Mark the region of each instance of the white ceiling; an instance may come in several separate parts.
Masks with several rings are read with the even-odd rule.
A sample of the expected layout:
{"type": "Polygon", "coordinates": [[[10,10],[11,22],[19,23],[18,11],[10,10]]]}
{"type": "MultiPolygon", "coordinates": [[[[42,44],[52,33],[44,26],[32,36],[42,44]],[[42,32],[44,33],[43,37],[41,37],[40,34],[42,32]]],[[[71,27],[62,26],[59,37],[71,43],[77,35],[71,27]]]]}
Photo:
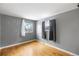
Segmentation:
{"type": "Polygon", "coordinates": [[[43,18],[48,17],[61,13],[71,10],[77,8],[76,4],[77,5],[78,4],[72,3],[0,3],[0,13],[13,16],[25,18],[36,20],[39,20],[43,18]]]}

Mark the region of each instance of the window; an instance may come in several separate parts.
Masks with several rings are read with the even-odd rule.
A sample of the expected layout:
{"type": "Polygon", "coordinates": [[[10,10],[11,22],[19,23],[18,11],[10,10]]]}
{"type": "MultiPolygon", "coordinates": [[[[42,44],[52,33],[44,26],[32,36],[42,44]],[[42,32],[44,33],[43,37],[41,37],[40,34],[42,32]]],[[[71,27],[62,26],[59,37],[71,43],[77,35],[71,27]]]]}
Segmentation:
{"type": "Polygon", "coordinates": [[[21,32],[22,36],[25,36],[27,32],[28,33],[33,33],[33,22],[25,20],[22,20],[22,25],[21,32]]]}

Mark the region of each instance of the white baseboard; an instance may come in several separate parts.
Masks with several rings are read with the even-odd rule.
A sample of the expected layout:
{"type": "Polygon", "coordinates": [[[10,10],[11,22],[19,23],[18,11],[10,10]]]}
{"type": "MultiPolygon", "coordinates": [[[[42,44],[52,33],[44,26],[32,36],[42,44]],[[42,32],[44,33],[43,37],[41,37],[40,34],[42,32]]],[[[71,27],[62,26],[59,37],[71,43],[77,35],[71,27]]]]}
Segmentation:
{"type": "Polygon", "coordinates": [[[51,46],[49,47],[55,48],[59,50],[67,53],[74,56],[79,56],[76,54],[71,52],[58,47],[50,44],[51,43],[47,43],[46,40],[39,40],[40,42],[45,44],[46,45],[51,46]]]}
{"type": "Polygon", "coordinates": [[[0,49],[8,48],[14,46],[22,44],[31,42],[37,40],[35,39],[31,40],[30,40],[23,42],[19,43],[6,46],[2,47],[0,47],[0,49]]]}

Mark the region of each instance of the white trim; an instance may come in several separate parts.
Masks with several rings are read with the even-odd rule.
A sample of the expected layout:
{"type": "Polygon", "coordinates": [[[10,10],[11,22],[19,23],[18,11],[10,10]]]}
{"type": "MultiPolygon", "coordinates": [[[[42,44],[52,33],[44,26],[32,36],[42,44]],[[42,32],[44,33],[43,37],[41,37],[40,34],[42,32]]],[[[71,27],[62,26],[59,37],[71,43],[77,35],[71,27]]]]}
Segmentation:
{"type": "Polygon", "coordinates": [[[43,42],[45,41],[40,40],[40,42],[45,44],[46,45],[51,46],[49,47],[55,48],[59,50],[67,53],[74,56],[79,56],[77,54],[70,52],[61,48],[54,46],[49,43],[43,42]]]}
{"type": "Polygon", "coordinates": [[[2,49],[14,46],[22,44],[31,42],[36,40],[37,39],[32,39],[34,40],[31,40],[19,43],[10,45],[9,46],[1,47],[0,48],[1,49],[2,49]]]}
{"type": "MultiPolygon", "coordinates": [[[[36,41],[41,41],[39,42],[49,46],[53,48],[55,48],[59,50],[67,53],[74,56],[79,56],[77,54],[70,52],[66,50],[60,48],[52,45],[43,41],[44,40],[38,40],[36,41]]],[[[22,44],[31,42],[37,40],[35,39],[33,40],[31,40],[20,43],[15,44],[3,47],[0,47],[0,49],[2,49],[14,46],[22,44]]]]}

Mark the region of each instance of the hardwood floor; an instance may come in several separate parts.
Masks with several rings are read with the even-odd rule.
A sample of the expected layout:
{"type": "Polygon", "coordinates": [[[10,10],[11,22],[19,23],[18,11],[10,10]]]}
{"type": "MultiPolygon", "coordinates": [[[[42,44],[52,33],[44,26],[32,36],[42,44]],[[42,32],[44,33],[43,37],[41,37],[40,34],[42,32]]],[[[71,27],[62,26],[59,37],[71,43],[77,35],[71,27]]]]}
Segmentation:
{"type": "Polygon", "coordinates": [[[49,47],[51,46],[45,45],[45,44],[35,40],[34,41],[27,43],[22,44],[10,47],[2,49],[1,48],[0,55],[1,56],[71,56],[71,55],[65,52],[63,52],[55,48],[49,47]]]}

